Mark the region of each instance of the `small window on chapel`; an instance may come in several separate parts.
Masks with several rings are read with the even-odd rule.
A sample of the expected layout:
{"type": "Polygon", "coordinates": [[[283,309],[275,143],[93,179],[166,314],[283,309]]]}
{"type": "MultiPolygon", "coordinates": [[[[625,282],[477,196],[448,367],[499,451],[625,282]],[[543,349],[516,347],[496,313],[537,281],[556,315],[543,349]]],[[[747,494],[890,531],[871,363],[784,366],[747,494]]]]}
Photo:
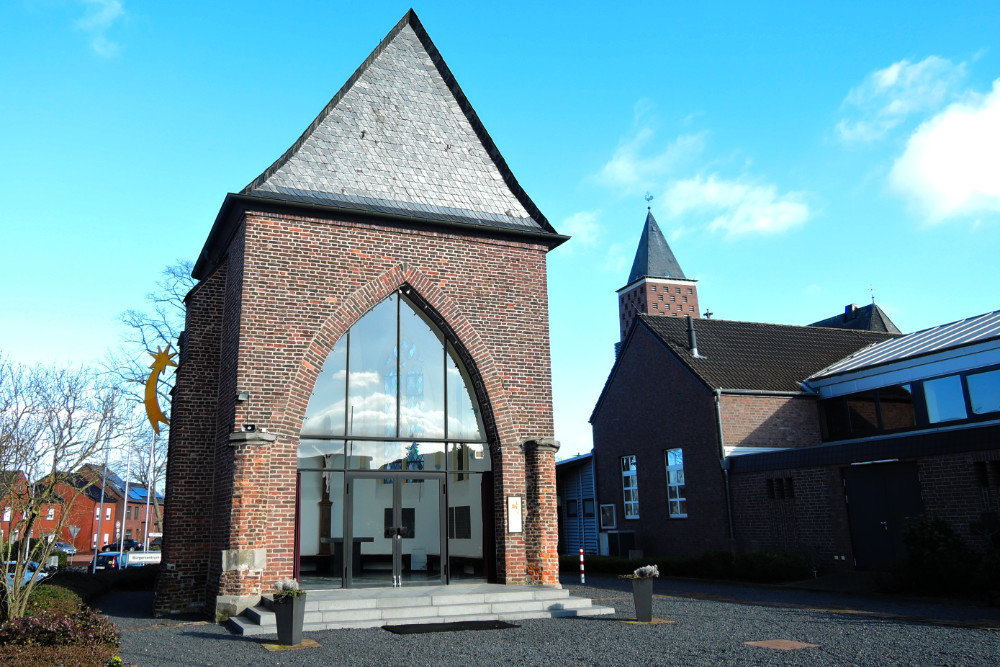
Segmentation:
{"type": "Polygon", "coordinates": [[[693,292],[692,288],[688,288],[686,293],[690,295],[694,293],[693,292]]]}
{"type": "Polygon", "coordinates": [[[663,293],[658,295],[658,300],[661,301],[665,300],[664,299],[663,293]]]}
{"type": "Polygon", "coordinates": [[[681,289],[682,288],[678,287],[676,289],[676,294],[681,294],[681,289]]]}
{"type": "Polygon", "coordinates": [[[657,290],[657,288],[655,285],[651,287],[651,291],[654,292],[658,291],[657,290]]]}

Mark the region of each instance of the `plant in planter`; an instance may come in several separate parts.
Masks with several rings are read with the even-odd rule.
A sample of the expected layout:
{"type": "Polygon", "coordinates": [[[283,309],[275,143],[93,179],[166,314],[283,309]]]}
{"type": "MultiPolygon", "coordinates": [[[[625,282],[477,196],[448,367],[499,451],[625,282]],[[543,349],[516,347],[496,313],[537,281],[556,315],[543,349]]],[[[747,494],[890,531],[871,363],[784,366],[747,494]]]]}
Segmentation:
{"type": "Polygon", "coordinates": [[[647,565],[637,569],[631,574],[623,575],[619,578],[631,580],[633,588],[633,595],[636,612],[636,620],[640,622],[652,622],[652,579],[659,577],[658,567],[654,565],[647,565]]]}
{"type": "Polygon", "coordinates": [[[278,639],[278,643],[285,645],[295,645],[301,643],[305,608],[306,592],[300,588],[299,583],[293,579],[285,579],[277,581],[273,597],[273,609],[275,613],[278,639]]]}

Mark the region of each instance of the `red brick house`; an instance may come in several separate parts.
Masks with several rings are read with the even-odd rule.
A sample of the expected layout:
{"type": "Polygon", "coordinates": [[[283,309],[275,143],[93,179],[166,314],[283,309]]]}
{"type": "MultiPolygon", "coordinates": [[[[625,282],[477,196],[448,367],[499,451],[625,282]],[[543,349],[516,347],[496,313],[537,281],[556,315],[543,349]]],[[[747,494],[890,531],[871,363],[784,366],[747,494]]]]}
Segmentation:
{"type": "Polygon", "coordinates": [[[412,10],[397,24],[289,150],[241,192],[227,195],[193,272],[199,283],[189,294],[172,410],[162,570],[155,603],[161,614],[200,607],[223,619],[257,602],[280,578],[298,576],[305,587],[406,586],[471,581],[557,584],[557,536],[546,278],[546,253],[563,241],[521,188],[412,10]]]}
{"type": "Polygon", "coordinates": [[[620,542],[650,555],[695,556],[709,549],[728,549],[738,537],[735,529],[737,509],[733,501],[728,465],[742,454],[809,447],[821,443],[816,394],[801,387],[801,380],[863,347],[887,339],[890,335],[863,331],[659,316],[640,314],[626,338],[592,416],[597,492],[601,506],[614,505],[614,534],[620,542]]]}

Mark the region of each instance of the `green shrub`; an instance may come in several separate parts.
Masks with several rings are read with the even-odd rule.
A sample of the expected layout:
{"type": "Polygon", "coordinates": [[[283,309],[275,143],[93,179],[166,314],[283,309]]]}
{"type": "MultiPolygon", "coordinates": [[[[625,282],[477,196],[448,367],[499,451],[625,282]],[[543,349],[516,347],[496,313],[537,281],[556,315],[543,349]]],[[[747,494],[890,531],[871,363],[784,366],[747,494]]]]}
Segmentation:
{"type": "MultiPolygon", "coordinates": [[[[631,572],[641,565],[656,564],[662,576],[671,576],[763,582],[789,581],[810,578],[813,572],[807,560],[797,555],[775,552],[750,552],[734,554],[722,551],[707,551],[696,558],[673,558],[667,557],[645,558],[637,561],[619,557],[589,555],[585,557],[586,573],[615,576],[631,572]]],[[[579,572],[579,556],[560,556],[560,570],[565,573],[579,572]]]]}
{"type": "Polygon", "coordinates": [[[896,567],[904,590],[935,594],[963,594],[976,588],[976,575],[980,558],[972,552],[958,533],[949,523],[936,514],[908,518],[902,532],[902,539],[907,551],[905,560],[896,567]]]}
{"type": "Polygon", "coordinates": [[[83,608],[71,615],[51,612],[11,619],[0,625],[0,645],[22,646],[26,645],[59,646],[63,645],[94,646],[109,644],[117,648],[119,637],[113,624],[89,608],[83,608]]]}
{"type": "Polygon", "coordinates": [[[50,612],[71,615],[77,612],[83,604],[81,597],[74,592],[60,586],[43,583],[33,588],[29,596],[25,614],[34,616],[50,612]]]}

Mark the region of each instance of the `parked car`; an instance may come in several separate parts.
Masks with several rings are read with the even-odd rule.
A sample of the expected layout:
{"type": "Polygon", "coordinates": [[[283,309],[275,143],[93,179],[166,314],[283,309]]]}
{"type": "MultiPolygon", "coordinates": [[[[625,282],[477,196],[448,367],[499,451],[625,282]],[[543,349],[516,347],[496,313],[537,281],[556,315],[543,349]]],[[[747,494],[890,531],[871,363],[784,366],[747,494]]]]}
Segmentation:
{"type": "Polygon", "coordinates": [[[141,552],[127,552],[114,551],[112,552],[102,552],[96,555],[96,563],[94,566],[94,570],[115,569],[122,567],[142,567],[148,564],[158,564],[161,556],[157,553],[153,554],[149,554],[141,552]]]}
{"type": "Polygon", "coordinates": [[[155,537],[150,543],[149,550],[160,550],[162,547],[162,537],[155,537]]]}
{"type": "MultiPolygon", "coordinates": [[[[38,562],[30,561],[24,564],[23,574],[21,582],[21,586],[26,585],[33,577],[37,582],[47,577],[48,573],[42,568],[38,562]]],[[[17,561],[6,561],[7,573],[7,586],[13,586],[17,565],[17,561]]]]}
{"type": "Polygon", "coordinates": [[[55,543],[52,550],[64,553],[69,556],[77,555],[77,549],[73,546],[67,543],[59,541],[55,543]]]}
{"type": "Polygon", "coordinates": [[[126,538],[121,544],[117,541],[104,545],[101,549],[102,552],[114,551],[118,551],[122,550],[127,551],[131,551],[142,550],[142,544],[134,539],[126,538]]]}

